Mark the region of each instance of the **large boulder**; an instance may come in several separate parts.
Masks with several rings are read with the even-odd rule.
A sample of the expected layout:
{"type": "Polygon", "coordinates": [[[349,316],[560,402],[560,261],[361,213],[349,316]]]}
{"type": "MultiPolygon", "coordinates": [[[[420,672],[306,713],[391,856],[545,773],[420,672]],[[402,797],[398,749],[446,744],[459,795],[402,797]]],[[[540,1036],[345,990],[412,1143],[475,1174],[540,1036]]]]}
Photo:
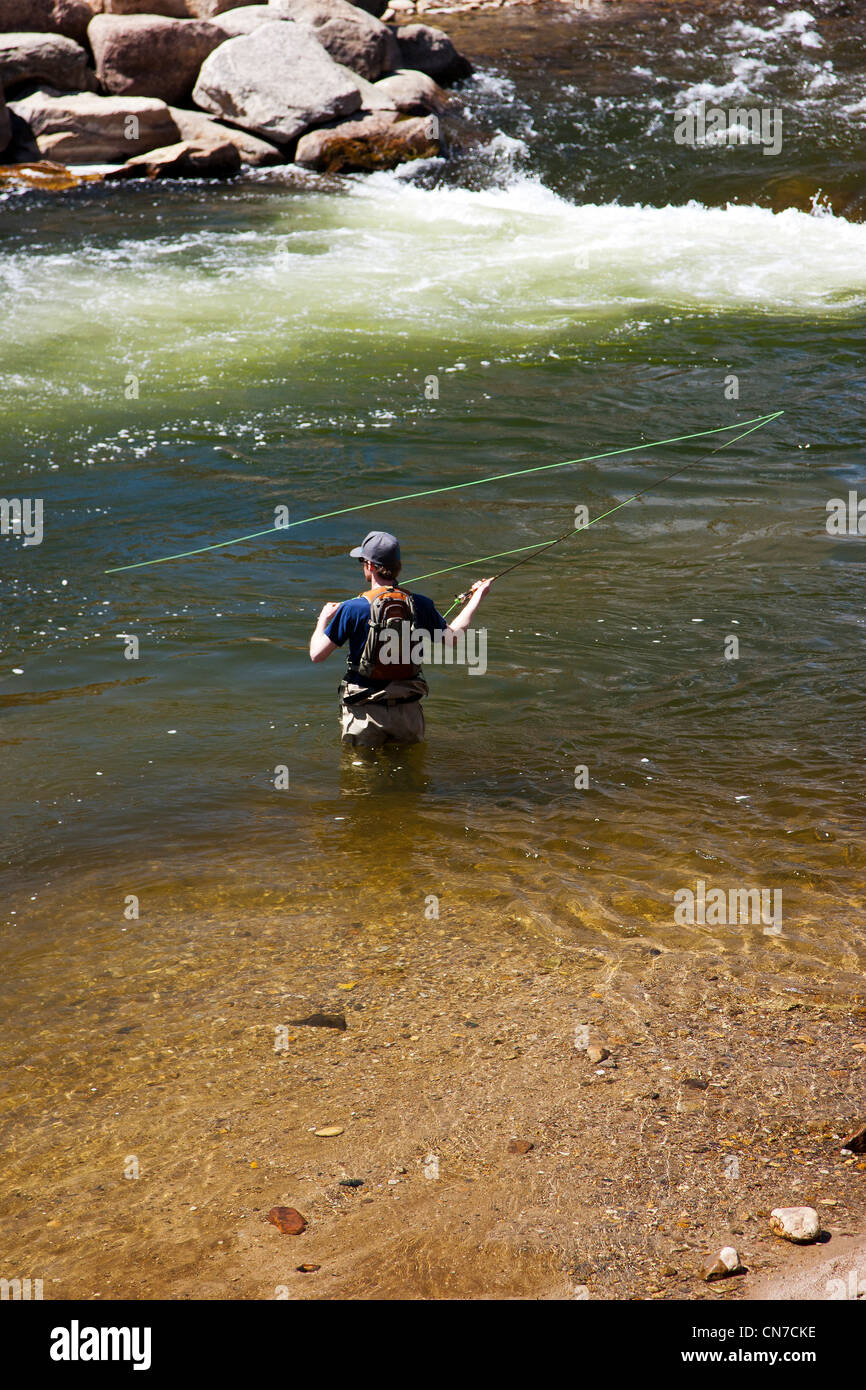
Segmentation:
{"type": "Polygon", "coordinates": [[[347,77],[306,28],[284,19],[257,28],[253,33],[226,41],[204,61],[192,96],[197,105],[209,113],[277,143],[288,143],[309,126],[350,114],[360,107],[361,98],[356,85],[347,77]]]}
{"type": "Polygon", "coordinates": [[[390,168],[407,161],[435,156],[441,152],[438,123],[436,116],[407,117],[395,112],[382,111],[355,117],[350,120],[307,132],[298,142],[295,155],[295,163],[322,172],[354,172],[390,168]]]}
{"type": "Polygon", "coordinates": [[[147,15],[174,18],[187,18],[191,17],[186,0],[104,0],[100,12],[112,16],[147,15]]]}
{"type": "Polygon", "coordinates": [[[90,20],[102,10],[102,0],[0,0],[0,32],[50,32],[62,34],[83,43],[90,20]]]}
{"type": "Polygon", "coordinates": [[[229,177],[238,172],[241,162],[239,152],[231,142],[221,139],[201,144],[184,141],[133,157],[120,168],[105,175],[107,180],[172,178],[229,177]]]}
{"type": "Polygon", "coordinates": [[[26,123],[32,133],[41,156],[69,164],[114,163],[176,141],[177,131],[167,104],[156,99],[141,97],[104,97],[88,93],[59,95],[40,90],[10,104],[10,109],[26,123]]]}
{"type": "Polygon", "coordinates": [[[96,76],[88,64],[88,56],[83,48],[71,38],[48,32],[14,32],[0,34],[0,81],[7,92],[24,84],[49,86],[60,91],[96,90],[96,76]]]}
{"type": "Polygon", "coordinates": [[[396,111],[396,106],[394,102],[387,94],[378,90],[379,84],[372,83],[343,65],[339,65],[341,70],[356,85],[361,96],[361,105],[360,110],[364,112],[389,111],[396,111]]]}
{"type": "Polygon", "coordinates": [[[451,83],[471,74],[473,66],[456,48],[448,36],[442,30],[422,24],[400,25],[395,32],[401,55],[399,67],[419,70],[443,84],[451,83]]]}
{"type": "Polygon", "coordinates": [[[423,114],[433,112],[440,114],[446,110],[449,99],[447,94],[433,79],[422,72],[403,69],[373,84],[372,91],[392,104],[393,108],[406,114],[423,114]]]}
{"type": "Polygon", "coordinates": [[[270,0],[270,6],[276,14],[307,26],[335,61],[350,68],[371,82],[402,65],[399,47],[392,31],[378,19],[344,0],[270,0]]]}
{"type": "Polygon", "coordinates": [[[214,143],[220,140],[229,140],[238,151],[242,163],[254,167],[278,164],[285,162],[282,152],[270,143],[246,131],[232,128],[212,120],[201,112],[171,107],[171,114],[182,140],[200,146],[214,143]]]}
{"type": "Polygon", "coordinates": [[[118,15],[134,15],[147,14],[166,17],[183,18],[200,18],[207,19],[246,4],[248,0],[102,0],[101,9],[104,13],[118,15]]]}
{"type": "Polygon", "coordinates": [[[229,11],[213,18],[212,22],[219,27],[226,37],[235,37],[253,32],[264,23],[273,22],[278,17],[270,6],[266,4],[245,5],[238,9],[229,11]]]}
{"type": "Polygon", "coordinates": [[[94,54],[99,81],[107,91],[119,95],[154,96],[178,105],[189,99],[202,64],[209,54],[226,39],[218,27],[206,21],[145,15],[125,16],[97,15],[88,27],[88,37],[94,54]]]}
{"type": "Polygon", "coordinates": [[[243,7],[248,4],[248,0],[186,0],[191,16],[201,18],[210,18],[243,7]]]}

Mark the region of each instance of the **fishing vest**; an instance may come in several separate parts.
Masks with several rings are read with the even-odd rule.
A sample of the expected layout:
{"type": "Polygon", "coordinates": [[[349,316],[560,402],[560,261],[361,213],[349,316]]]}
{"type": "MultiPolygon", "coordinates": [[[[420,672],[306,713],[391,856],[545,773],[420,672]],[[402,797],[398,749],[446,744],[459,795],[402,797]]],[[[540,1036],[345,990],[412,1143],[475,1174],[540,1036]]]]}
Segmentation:
{"type": "MultiPolygon", "coordinates": [[[[380,682],[403,681],[417,678],[421,672],[420,664],[410,662],[382,661],[382,647],[387,633],[394,633],[401,649],[405,643],[410,646],[415,620],[415,606],[412,594],[392,586],[381,589],[368,591],[359,596],[367,599],[370,605],[369,627],[364,647],[357,662],[349,664],[347,672],[364,681],[380,682]]],[[[393,645],[393,637],[387,645],[393,645]]]]}

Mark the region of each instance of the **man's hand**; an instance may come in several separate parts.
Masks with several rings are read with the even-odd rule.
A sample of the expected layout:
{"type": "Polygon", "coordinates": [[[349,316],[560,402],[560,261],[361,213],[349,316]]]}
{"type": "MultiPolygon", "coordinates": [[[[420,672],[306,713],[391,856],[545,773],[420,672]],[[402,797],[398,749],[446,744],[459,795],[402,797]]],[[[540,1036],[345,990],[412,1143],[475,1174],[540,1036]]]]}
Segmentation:
{"type": "Polygon", "coordinates": [[[318,624],[319,628],[326,626],[329,621],[342,605],[338,602],[328,602],[323,607],[319,615],[318,624]]]}
{"type": "Polygon", "coordinates": [[[474,582],[470,589],[469,593],[477,595],[478,600],[484,597],[489,590],[495,578],[490,578],[482,579],[474,582]]]}
{"type": "Polygon", "coordinates": [[[451,633],[455,634],[467,628],[474,613],[494,581],[493,577],[475,581],[466,595],[466,602],[461,610],[448,626],[451,633]]]}

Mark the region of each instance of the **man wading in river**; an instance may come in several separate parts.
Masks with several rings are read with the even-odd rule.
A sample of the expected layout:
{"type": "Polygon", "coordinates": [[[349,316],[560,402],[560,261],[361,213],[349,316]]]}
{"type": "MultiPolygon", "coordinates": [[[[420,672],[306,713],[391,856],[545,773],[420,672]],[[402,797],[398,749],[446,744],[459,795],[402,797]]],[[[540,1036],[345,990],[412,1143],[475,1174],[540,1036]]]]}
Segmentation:
{"type": "Polygon", "coordinates": [[[404,744],[418,743],[425,735],[425,722],[421,701],[429,692],[419,664],[413,658],[413,633],[443,634],[439,640],[449,647],[466,628],[493,580],[481,580],[472,585],[467,603],[449,625],[428,597],[395,588],[401,565],[400,547],[394,535],[374,530],[349,554],[361,562],[368,590],[356,598],[341,603],[329,602],[323,607],[309,645],[312,662],[325,661],[336,648],[350,642],[346,676],[340,686],[342,741],[351,746],[379,747],[389,741],[404,744]]]}

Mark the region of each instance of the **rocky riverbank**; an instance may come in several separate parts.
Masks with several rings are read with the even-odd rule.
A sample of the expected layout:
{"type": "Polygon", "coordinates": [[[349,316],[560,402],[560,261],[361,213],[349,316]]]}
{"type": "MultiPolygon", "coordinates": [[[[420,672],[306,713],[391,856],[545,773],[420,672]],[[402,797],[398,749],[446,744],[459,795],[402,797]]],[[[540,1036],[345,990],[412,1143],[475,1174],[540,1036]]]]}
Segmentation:
{"type": "Polygon", "coordinates": [[[443,153],[447,143],[442,124],[450,105],[447,88],[471,73],[471,65],[441,29],[413,21],[416,7],[403,0],[387,9],[384,0],[270,0],[269,4],[245,5],[226,0],[26,0],[15,4],[0,2],[0,181],[63,187],[74,186],[79,166],[111,165],[107,178],[229,177],[242,168],[287,163],[325,172],[370,170],[443,153]]]}

